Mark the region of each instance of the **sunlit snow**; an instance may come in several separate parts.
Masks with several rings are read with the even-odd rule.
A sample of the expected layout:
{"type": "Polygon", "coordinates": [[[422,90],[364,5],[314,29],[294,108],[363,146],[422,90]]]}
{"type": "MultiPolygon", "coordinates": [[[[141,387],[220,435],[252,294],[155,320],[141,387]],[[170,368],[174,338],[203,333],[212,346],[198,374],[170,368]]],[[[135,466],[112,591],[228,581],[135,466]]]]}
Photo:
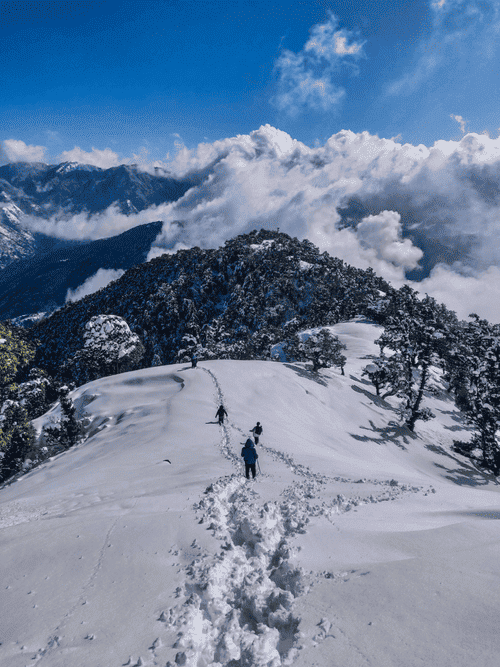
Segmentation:
{"type": "Polygon", "coordinates": [[[112,667],[122,665],[186,665],[190,667],[276,667],[280,665],[340,667],[497,667],[500,648],[498,628],[500,563],[499,487],[497,481],[451,450],[452,440],[469,437],[451,400],[441,391],[437,374],[433,393],[425,399],[438,418],[426,423],[418,422],[415,435],[399,427],[394,399],[380,400],[360,372],[379,349],[372,343],[381,330],[360,320],[331,328],[347,346],[345,377],[336,368],[313,374],[300,364],[254,361],[200,361],[196,370],[185,364],[152,368],[97,380],[74,391],[75,404],[92,418],[88,439],[0,490],[1,587],[0,592],[0,664],[11,667],[112,667]],[[258,449],[261,473],[254,482],[243,478],[240,445],[258,419],[264,429],[258,449]],[[224,428],[216,425],[215,411],[222,401],[230,415],[224,428]]]}

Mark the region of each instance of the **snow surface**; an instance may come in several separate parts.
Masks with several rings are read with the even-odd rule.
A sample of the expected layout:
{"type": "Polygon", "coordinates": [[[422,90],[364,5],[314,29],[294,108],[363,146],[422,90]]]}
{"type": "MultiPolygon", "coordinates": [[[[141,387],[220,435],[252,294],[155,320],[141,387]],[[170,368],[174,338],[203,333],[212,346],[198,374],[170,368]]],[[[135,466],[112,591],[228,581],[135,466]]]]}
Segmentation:
{"type": "MultiPolygon", "coordinates": [[[[0,490],[0,666],[107,667],[146,665],[201,667],[273,667],[290,664],[300,667],[497,667],[499,661],[500,514],[497,482],[449,449],[454,438],[468,438],[454,406],[439,389],[425,399],[439,418],[418,426],[415,436],[398,426],[394,403],[378,399],[360,371],[377,349],[373,342],[381,330],[360,320],[332,328],[347,346],[346,377],[333,369],[314,375],[301,364],[251,361],[202,361],[195,370],[183,364],[122,374],[89,383],[74,392],[75,404],[92,418],[88,439],[0,490]],[[258,450],[262,474],[250,482],[242,476],[240,445],[258,419],[265,429],[258,450]],[[222,400],[230,416],[221,428],[213,415],[222,400]]],[[[51,417],[50,412],[38,421],[39,427],[51,417]]]]}

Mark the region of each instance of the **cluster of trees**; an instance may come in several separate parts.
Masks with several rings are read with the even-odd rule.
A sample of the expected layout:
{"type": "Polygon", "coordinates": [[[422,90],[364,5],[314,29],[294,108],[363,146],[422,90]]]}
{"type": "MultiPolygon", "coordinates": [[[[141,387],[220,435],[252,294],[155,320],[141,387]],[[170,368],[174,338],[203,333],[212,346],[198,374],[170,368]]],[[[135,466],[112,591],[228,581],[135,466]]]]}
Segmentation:
{"type": "MultiPolygon", "coordinates": [[[[81,440],[84,434],[84,421],[76,415],[76,410],[70,395],[70,387],[56,380],[32,364],[36,354],[35,346],[28,338],[25,330],[6,322],[0,324],[0,482],[6,481],[24,469],[29,469],[49,456],[69,448],[81,440]],[[60,416],[54,419],[44,430],[42,439],[44,447],[35,446],[36,434],[31,421],[44,413],[55,400],[59,400],[60,416]]],[[[70,375],[76,383],[81,384],[105,375],[121,372],[137,365],[143,355],[143,347],[137,335],[133,334],[124,320],[116,316],[103,315],[92,318],[86,325],[84,331],[84,347],[63,365],[60,376],[70,375]]]]}
{"type": "Polygon", "coordinates": [[[413,432],[418,420],[426,421],[434,416],[429,408],[425,406],[425,396],[433,391],[434,373],[438,372],[468,423],[475,430],[469,443],[458,441],[454,445],[458,452],[480,459],[482,466],[500,475],[500,452],[497,434],[500,424],[500,325],[493,325],[473,314],[469,322],[459,321],[454,314],[430,297],[419,299],[416,292],[405,286],[390,295],[381,311],[385,330],[377,341],[381,354],[364,368],[364,373],[375,386],[376,394],[383,397],[397,394],[401,399],[401,414],[404,424],[413,432]]]}
{"type": "Polygon", "coordinates": [[[35,348],[28,338],[24,329],[6,323],[0,323],[0,483],[21,470],[26,458],[31,454],[35,458],[37,454],[35,448],[35,432],[30,420],[42,414],[51,398],[51,382],[47,375],[35,368],[31,367],[35,354],[35,348]]]}

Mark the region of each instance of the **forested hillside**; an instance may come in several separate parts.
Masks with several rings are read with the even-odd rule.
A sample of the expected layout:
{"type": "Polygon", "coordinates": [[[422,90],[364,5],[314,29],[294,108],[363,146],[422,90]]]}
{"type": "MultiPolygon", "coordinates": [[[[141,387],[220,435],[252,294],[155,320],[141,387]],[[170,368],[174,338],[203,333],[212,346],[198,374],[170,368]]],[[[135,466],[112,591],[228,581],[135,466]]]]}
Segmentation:
{"type": "Polygon", "coordinates": [[[55,374],[83,345],[84,327],[91,317],[103,314],[117,315],[125,319],[133,332],[139,336],[145,348],[143,367],[171,363],[179,359],[179,350],[219,358],[264,358],[269,355],[270,346],[301,329],[331,324],[348,319],[359,313],[374,313],[380,300],[392,288],[370,270],[364,271],[352,267],[326,253],[321,254],[308,240],[300,241],[278,232],[261,230],[229,240],[223,247],[213,250],[190,249],[164,255],[127,271],[121,278],[100,291],[61,309],[34,327],[31,336],[39,341],[37,364],[55,374]]]}

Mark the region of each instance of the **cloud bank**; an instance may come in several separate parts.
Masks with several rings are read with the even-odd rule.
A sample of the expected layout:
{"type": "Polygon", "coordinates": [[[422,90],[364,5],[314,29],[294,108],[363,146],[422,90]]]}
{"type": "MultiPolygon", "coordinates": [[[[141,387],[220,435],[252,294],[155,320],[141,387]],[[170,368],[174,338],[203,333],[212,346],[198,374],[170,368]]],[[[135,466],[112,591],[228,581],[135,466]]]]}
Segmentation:
{"type": "Polygon", "coordinates": [[[91,151],[87,152],[76,146],[72,150],[62,152],[58,158],[59,162],[79,162],[77,163],[96,166],[105,169],[118,166],[122,163],[117,153],[108,148],[101,150],[94,148],[91,151]]]}

